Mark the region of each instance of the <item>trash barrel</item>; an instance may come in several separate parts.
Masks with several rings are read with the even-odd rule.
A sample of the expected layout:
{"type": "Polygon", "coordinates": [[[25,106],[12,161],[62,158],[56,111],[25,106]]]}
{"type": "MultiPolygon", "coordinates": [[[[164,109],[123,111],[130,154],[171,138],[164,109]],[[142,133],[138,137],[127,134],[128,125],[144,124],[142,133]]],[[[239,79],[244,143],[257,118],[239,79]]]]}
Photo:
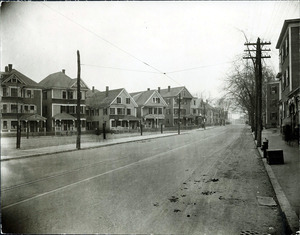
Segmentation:
{"type": "Polygon", "coordinates": [[[263,157],[266,158],[267,156],[268,142],[268,141],[266,138],[263,142],[262,147],[263,153],[263,157]]]}

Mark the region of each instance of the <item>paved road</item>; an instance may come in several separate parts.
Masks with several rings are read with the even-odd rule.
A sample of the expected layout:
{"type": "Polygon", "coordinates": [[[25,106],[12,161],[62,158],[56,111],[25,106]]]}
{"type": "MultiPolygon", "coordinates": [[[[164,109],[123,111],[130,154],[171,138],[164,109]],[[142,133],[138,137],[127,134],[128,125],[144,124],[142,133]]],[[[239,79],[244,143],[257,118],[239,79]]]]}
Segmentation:
{"type": "Polygon", "coordinates": [[[3,231],[25,233],[119,233],[200,234],[239,234],[244,231],[263,234],[273,232],[280,234],[285,234],[285,226],[277,206],[265,206],[258,202],[258,196],[276,199],[264,168],[255,148],[250,132],[241,126],[227,126],[204,131],[195,131],[188,134],[88,150],[9,161],[1,163],[1,194],[3,231]]]}

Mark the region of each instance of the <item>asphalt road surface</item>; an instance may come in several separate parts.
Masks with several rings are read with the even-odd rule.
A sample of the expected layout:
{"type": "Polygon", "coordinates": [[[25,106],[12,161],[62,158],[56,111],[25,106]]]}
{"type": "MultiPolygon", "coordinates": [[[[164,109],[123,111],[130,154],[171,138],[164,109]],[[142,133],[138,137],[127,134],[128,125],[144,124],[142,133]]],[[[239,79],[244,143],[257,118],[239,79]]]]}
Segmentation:
{"type": "Polygon", "coordinates": [[[2,231],[18,233],[111,233],[126,234],[130,233],[179,234],[245,234],[249,233],[268,234],[284,234],[286,229],[278,206],[268,206],[259,204],[257,200],[258,195],[276,199],[274,193],[256,149],[249,129],[241,124],[215,128],[203,131],[196,130],[186,134],[93,149],[10,161],[1,163],[1,183],[2,231]]]}

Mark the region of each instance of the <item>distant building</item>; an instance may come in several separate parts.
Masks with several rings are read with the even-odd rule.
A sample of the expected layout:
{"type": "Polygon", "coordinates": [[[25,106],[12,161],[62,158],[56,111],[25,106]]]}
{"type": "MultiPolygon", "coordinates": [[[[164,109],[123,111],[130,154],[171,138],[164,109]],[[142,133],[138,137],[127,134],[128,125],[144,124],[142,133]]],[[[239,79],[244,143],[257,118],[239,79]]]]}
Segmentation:
{"type": "Polygon", "coordinates": [[[42,116],[42,89],[40,85],[34,81],[18,71],[14,69],[12,64],[5,67],[5,72],[1,72],[1,87],[0,91],[1,103],[1,132],[17,132],[18,122],[21,126],[21,132],[35,133],[40,132],[45,132],[45,126],[46,118],[42,116]]]}
{"type": "Polygon", "coordinates": [[[131,93],[130,94],[138,105],[137,112],[137,117],[141,119],[143,124],[145,128],[157,128],[165,124],[165,110],[168,105],[160,94],[160,88],[157,89],[159,90],[153,90],[147,89],[147,91],[143,91],[139,92],[131,93]]]}
{"type": "Polygon", "coordinates": [[[280,90],[279,92],[280,86],[280,82],[278,81],[272,81],[267,84],[266,97],[266,104],[265,123],[265,127],[268,128],[275,127],[279,126],[279,106],[280,90]]]}
{"type": "MultiPolygon", "coordinates": [[[[61,70],[63,71],[51,74],[42,80],[38,85],[43,86],[42,106],[43,105],[42,111],[44,116],[47,118],[47,131],[52,132],[63,134],[71,133],[77,131],[77,118],[76,114],[77,104],[77,79],[75,78],[73,79],[65,74],[65,70],[61,70]]],[[[80,85],[80,93],[81,98],[80,109],[81,130],[84,131],[86,130],[86,106],[85,101],[86,97],[86,93],[89,89],[82,79],[80,85]]]]}
{"type": "Polygon", "coordinates": [[[88,130],[99,129],[103,129],[103,124],[105,125],[105,129],[110,130],[136,129],[139,127],[140,119],[136,117],[136,110],[138,106],[134,100],[127,91],[123,88],[111,90],[107,86],[105,91],[89,91],[88,96],[86,101],[88,113],[88,130]]]}
{"type": "Polygon", "coordinates": [[[299,120],[300,104],[300,48],[300,19],[293,19],[289,20],[285,20],[277,43],[275,48],[279,49],[280,64],[279,65],[279,72],[277,76],[281,83],[280,115],[281,121],[281,126],[287,126],[291,129],[292,133],[298,134],[300,122],[299,120]]]}

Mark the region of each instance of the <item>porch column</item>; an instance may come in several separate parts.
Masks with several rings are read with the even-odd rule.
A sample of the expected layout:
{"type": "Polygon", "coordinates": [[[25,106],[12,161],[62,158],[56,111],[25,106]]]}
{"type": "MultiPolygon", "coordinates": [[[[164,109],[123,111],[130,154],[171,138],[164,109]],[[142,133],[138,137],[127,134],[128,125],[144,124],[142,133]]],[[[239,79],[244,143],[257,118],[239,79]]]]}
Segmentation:
{"type": "Polygon", "coordinates": [[[26,126],[26,136],[28,140],[29,137],[29,124],[28,120],[25,120],[26,126]]]}
{"type": "Polygon", "coordinates": [[[130,129],[129,120],[127,120],[128,125],[128,129],[130,129]]]}
{"type": "Polygon", "coordinates": [[[38,119],[37,121],[37,131],[38,133],[40,128],[39,127],[40,124],[38,119]]]}
{"type": "Polygon", "coordinates": [[[46,120],[44,120],[44,136],[46,136],[46,120]]]}

